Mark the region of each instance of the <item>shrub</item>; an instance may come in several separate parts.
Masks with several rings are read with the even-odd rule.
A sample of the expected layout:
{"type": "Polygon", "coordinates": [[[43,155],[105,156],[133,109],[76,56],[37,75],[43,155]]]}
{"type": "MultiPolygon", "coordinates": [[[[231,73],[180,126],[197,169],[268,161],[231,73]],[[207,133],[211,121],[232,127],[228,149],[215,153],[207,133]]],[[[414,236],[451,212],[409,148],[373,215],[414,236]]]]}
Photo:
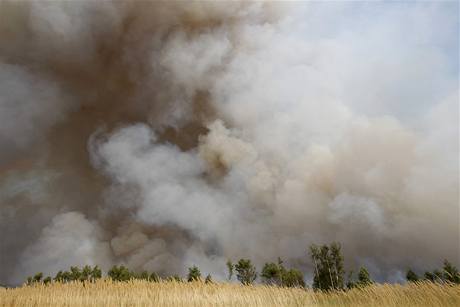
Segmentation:
{"type": "Polygon", "coordinates": [[[279,265],[275,263],[266,263],[263,268],[260,275],[265,283],[272,285],[281,285],[282,281],[282,270],[281,265],[279,265]]]}
{"type": "Polygon", "coordinates": [[[52,279],[49,275],[48,277],[46,277],[43,281],[44,284],[47,284],[51,283],[52,279]]]}
{"type": "Polygon", "coordinates": [[[249,285],[253,283],[257,277],[257,273],[255,267],[254,267],[249,259],[240,259],[236,265],[235,264],[235,269],[237,273],[237,278],[241,283],[245,285],[249,285]]]}
{"type": "Polygon", "coordinates": [[[187,281],[189,282],[194,281],[198,281],[201,277],[201,273],[198,267],[194,266],[190,268],[189,269],[188,275],[187,277],[187,281]]]}
{"type": "Polygon", "coordinates": [[[159,276],[154,272],[150,274],[149,281],[155,282],[159,282],[160,280],[159,276]]]}
{"type": "Polygon", "coordinates": [[[406,278],[408,282],[415,282],[419,281],[419,276],[414,272],[410,269],[409,269],[406,274],[406,278]]]}
{"type": "Polygon", "coordinates": [[[122,265],[121,266],[117,266],[115,265],[109,270],[108,275],[112,280],[117,281],[127,281],[131,279],[132,278],[132,274],[131,273],[127,268],[122,265]]]}

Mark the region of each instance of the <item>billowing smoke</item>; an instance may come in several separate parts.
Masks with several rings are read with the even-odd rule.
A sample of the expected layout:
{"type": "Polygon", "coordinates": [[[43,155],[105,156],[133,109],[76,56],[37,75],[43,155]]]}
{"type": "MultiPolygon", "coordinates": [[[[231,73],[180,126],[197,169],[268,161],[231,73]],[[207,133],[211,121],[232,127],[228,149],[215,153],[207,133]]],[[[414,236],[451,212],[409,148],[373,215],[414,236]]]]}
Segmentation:
{"type": "Polygon", "coordinates": [[[458,157],[458,3],[372,3],[299,3],[287,5],[276,3],[219,2],[75,1],[29,2],[1,1],[0,6],[0,199],[1,251],[0,281],[15,284],[38,270],[50,275],[71,265],[98,264],[105,270],[115,264],[124,264],[135,270],[149,270],[164,274],[183,273],[193,264],[218,278],[225,276],[225,260],[249,257],[259,266],[280,256],[288,263],[312,273],[306,249],[312,243],[342,242],[348,268],[366,265],[378,280],[398,281],[409,265],[415,270],[432,269],[445,258],[459,265],[458,157]]]}

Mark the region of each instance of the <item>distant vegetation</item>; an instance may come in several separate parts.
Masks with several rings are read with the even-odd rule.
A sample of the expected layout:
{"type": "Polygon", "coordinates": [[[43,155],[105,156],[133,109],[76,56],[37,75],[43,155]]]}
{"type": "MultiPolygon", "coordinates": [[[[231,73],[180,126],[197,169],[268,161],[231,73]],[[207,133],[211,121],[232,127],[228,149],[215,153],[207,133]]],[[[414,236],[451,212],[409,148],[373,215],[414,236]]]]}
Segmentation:
{"type": "MultiPolygon", "coordinates": [[[[309,256],[314,267],[313,290],[332,291],[368,287],[374,283],[366,267],[360,267],[355,277],[353,270],[348,273],[345,281],[344,259],[341,249],[341,245],[337,243],[319,246],[311,245],[309,249],[309,256]]],[[[252,285],[260,276],[260,281],[266,285],[284,287],[305,288],[304,275],[300,270],[293,268],[285,268],[282,259],[278,258],[277,262],[266,263],[259,274],[250,259],[241,259],[234,263],[228,259],[226,264],[228,271],[228,277],[229,282],[235,276],[242,285],[252,285]]],[[[185,279],[177,275],[162,278],[154,272],[135,272],[122,265],[112,267],[107,273],[108,278],[116,282],[124,282],[134,280],[143,280],[147,282],[159,282],[163,280],[179,282],[188,282],[203,281],[207,283],[213,283],[210,273],[203,279],[200,269],[196,266],[191,266],[185,279]]],[[[40,272],[26,279],[26,283],[30,285],[38,283],[48,284],[53,281],[63,283],[78,281],[83,282],[94,282],[103,277],[101,269],[97,266],[85,266],[81,268],[73,266],[67,271],[59,271],[53,279],[50,275],[46,277],[40,272]]],[[[407,271],[406,278],[408,282],[427,282],[445,284],[460,284],[460,275],[458,269],[445,259],[442,268],[431,271],[426,271],[422,278],[410,269],[407,271]]]]}
{"type": "Polygon", "coordinates": [[[283,265],[283,261],[279,258],[277,263],[266,263],[263,268],[261,274],[263,281],[267,284],[285,287],[305,287],[305,283],[303,279],[303,274],[299,270],[295,269],[291,269],[287,270],[283,265]]]}
{"type": "Polygon", "coordinates": [[[420,278],[416,273],[409,269],[406,275],[406,279],[410,282],[416,282],[421,280],[425,280],[433,282],[437,282],[444,283],[448,282],[451,283],[460,284],[460,275],[458,269],[445,259],[441,270],[435,270],[431,272],[428,271],[424,273],[424,277],[420,278]]]}
{"type": "Polygon", "coordinates": [[[141,271],[135,272],[122,265],[113,266],[105,275],[98,266],[70,267],[69,271],[60,271],[53,277],[38,273],[26,279],[27,286],[13,289],[0,288],[0,306],[56,306],[60,305],[73,306],[123,306],[127,305],[146,306],[157,305],[178,306],[228,305],[235,306],[351,306],[356,307],[375,306],[460,306],[460,275],[456,267],[444,260],[442,268],[426,272],[420,276],[409,268],[406,275],[408,283],[404,285],[377,284],[372,279],[367,269],[363,266],[356,271],[345,272],[341,244],[333,243],[329,245],[311,245],[308,254],[314,270],[312,286],[307,286],[304,281],[304,273],[297,269],[286,267],[282,259],[264,264],[259,273],[250,259],[240,259],[234,263],[229,259],[226,263],[228,281],[237,280],[242,284],[214,282],[210,274],[205,277],[196,265],[190,267],[186,276],[160,276],[154,272],[141,271]],[[254,285],[255,281],[262,283],[264,287],[254,285]]]}

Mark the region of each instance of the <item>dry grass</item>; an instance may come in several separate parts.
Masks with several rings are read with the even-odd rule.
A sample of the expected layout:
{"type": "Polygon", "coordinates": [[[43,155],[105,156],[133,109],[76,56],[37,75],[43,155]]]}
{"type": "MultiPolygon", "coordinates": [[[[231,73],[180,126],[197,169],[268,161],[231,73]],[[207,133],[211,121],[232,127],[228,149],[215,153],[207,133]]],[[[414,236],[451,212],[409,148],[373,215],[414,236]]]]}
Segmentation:
{"type": "Polygon", "coordinates": [[[345,292],[325,293],[320,293],[309,290],[280,288],[263,286],[245,286],[224,283],[206,284],[201,282],[187,283],[170,282],[152,283],[137,280],[124,283],[107,280],[101,280],[94,283],[70,283],[66,284],[54,283],[45,286],[41,284],[11,289],[0,288],[0,306],[460,306],[460,286],[439,285],[431,283],[410,284],[405,286],[397,285],[377,285],[345,292]]]}

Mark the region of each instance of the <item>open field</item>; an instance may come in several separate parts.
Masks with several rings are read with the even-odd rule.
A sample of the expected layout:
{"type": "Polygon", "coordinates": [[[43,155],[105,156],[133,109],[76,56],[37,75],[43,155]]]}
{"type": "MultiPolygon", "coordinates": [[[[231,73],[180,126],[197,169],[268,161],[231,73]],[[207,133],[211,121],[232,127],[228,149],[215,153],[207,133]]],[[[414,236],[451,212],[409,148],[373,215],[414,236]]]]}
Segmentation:
{"type": "Polygon", "coordinates": [[[263,286],[244,286],[237,284],[218,283],[206,284],[199,282],[188,283],[172,282],[166,282],[154,283],[136,280],[128,282],[115,282],[108,280],[100,280],[94,283],[84,283],[74,282],[66,284],[54,283],[47,285],[40,284],[11,289],[0,289],[0,306],[307,306],[460,306],[460,285],[451,286],[428,283],[424,283],[404,285],[376,285],[367,287],[363,289],[356,289],[346,292],[322,293],[309,290],[282,288],[263,286]]]}

